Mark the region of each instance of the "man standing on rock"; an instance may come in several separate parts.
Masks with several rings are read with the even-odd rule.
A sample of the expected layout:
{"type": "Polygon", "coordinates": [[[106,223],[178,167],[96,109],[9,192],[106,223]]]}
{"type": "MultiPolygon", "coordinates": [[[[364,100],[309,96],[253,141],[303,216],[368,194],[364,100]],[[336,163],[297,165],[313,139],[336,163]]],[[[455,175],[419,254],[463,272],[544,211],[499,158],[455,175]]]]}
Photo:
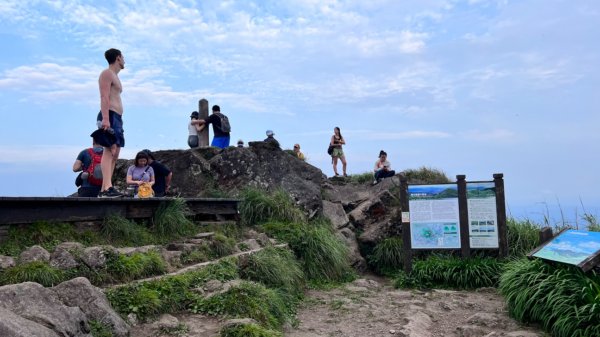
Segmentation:
{"type": "Polygon", "coordinates": [[[112,185],[112,177],[117,160],[119,156],[120,150],[125,144],[122,117],[123,111],[123,107],[121,99],[122,86],[118,74],[125,67],[125,60],[120,50],[112,48],[105,52],[105,57],[109,65],[108,68],[102,71],[99,78],[99,85],[101,105],[100,110],[97,117],[98,127],[110,133],[113,133],[116,139],[115,143],[109,146],[104,148],[101,164],[103,179],[101,190],[97,197],[106,198],[111,198],[123,196],[112,185]]]}

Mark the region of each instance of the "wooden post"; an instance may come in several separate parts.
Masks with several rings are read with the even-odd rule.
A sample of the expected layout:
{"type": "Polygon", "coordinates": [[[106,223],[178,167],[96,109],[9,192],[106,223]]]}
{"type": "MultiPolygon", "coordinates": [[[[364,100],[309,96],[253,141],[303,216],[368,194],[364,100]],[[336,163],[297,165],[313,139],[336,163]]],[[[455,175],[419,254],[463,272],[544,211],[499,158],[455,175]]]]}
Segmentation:
{"type": "Polygon", "coordinates": [[[553,238],[553,233],[552,228],[548,227],[543,227],[540,231],[539,233],[540,245],[542,245],[549,241],[553,238]]]}
{"type": "Polygon", "coordinates": [[[470,245],[469,228],[468,209],[467,196],[466,175],[456,175],[457,183],[458,198],[459,216],[459,226],[461,246],[461,253],[463,258],[469,258],[471,253],[470,245]]]}
{"type": "Polygon", "coordinates": [[[502,173],[493,174],[494,181],[496,194],[496,205],[498,226],[499,242],[499,253],[500,257],[504,257],[508,256],[507,226],[506,219],[505,197],[503,175],[502,173]]]}
{"type": "MultiPolygon", "coordinates": [[[[198,134],[199,138],[199,147],[208,147],[209,145],[209,127],[207,124],[204,129],[198,134]]],[[[208,118],[209,109],[208,108],[208,101],[204,98],[199,101],[199,119],[204,119],[208,118]]]]}
{"type": "Polygon", "coordinates": [[[410,219],[409,201],[408,194],[408,180],[404,175],[400,175],[400,191],[401,217],[401,221],[403,240],[403,253],[404,257],[403,262],[404,270],[408,275],[412,270],[412,249],[411,242],[410,219]]]}

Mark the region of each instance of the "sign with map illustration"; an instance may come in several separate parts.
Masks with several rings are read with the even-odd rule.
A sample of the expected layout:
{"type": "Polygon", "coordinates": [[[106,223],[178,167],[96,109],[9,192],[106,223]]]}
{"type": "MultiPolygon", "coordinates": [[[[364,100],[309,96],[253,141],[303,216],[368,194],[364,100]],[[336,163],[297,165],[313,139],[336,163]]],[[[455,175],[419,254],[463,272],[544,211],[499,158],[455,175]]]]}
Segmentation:
{"type": "Polygon", "coordinates": [[[531,256],[578,266],[586,271],[592,268],[596,264],[588,264],[586,263],[596,258],[600,253],[600,232],[592,232],[576,230],[566,230],[532,253],[531,256]]]}
{"type": "Polygon", "coordinates": [[[408,192],[410,215],[411,245],[413,249],[460,249],[460,243],[459,212],[458,199],[458,192],[456,184],[440,184],[436,185],[409,185],[408,192]]]}
{"type": "Polygon", "coordinates": [[[467,203],[469,223],[469,242],[471,248],[499,248],[496,200],[495,186],[494,182],[475,182],[466,184],[467,194],[467,203]]]}

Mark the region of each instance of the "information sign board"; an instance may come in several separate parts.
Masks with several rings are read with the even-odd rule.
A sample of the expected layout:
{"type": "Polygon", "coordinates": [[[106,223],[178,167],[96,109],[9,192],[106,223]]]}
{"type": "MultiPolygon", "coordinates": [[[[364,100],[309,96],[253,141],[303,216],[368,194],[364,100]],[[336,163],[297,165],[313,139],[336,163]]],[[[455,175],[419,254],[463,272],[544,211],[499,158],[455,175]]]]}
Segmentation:
{"type": "Polygon", "coordinates": [[[495,186],[494,182],[476,182],[472,183],[467,183],[467,204],[469,223],[469,242],[471,248],[499,248],[497,215],[495,186]]]}

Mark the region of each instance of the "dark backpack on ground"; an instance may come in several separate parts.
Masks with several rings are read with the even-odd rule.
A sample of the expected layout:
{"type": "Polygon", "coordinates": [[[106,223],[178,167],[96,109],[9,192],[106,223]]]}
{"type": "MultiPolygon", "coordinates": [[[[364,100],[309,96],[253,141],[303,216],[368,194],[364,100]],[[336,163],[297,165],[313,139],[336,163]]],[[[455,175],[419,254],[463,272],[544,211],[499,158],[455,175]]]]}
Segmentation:
{"type": "Polygon", "coordinates": [[[88,148],[88,152],[91,157],[91,161],[85,172],[88,172],[88,181],[91,185],[98,186],[102,186],[102,176],[101,165],[100,165],[102,157],[102,153],[96,153],[92,148],[88,148]]]}
{"type": "Polygon", "coordinates": [[[225,133],[230,133],[231,131],[230,123],[229,122],[228,117],[223,114],[219,112],[218,113],[214,113],[220,118],[220,130],[225,133]]]}

